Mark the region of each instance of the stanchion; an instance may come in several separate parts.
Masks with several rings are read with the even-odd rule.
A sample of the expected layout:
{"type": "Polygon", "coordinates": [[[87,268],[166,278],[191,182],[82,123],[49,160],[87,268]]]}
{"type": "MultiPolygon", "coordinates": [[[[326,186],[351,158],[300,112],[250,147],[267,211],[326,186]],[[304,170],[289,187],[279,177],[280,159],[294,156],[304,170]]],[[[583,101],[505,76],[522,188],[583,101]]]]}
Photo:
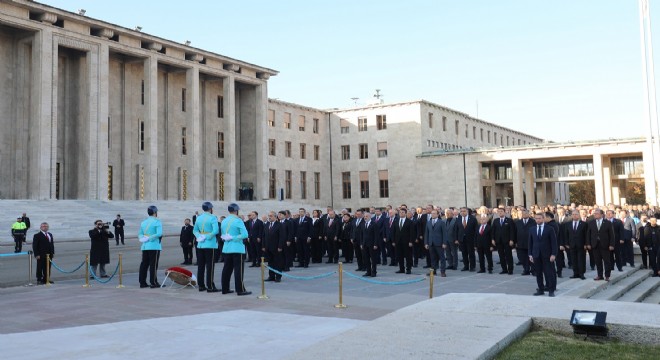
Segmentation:
{"type": "Polygon", "coordinates": [[[33,252],[32,251],[28,251],[28,284],[27,282],[26,286],[33,286],[32,282],[31,281],[31,270],[33,265],[32,260],[32,256],[33,252]]]}
{"type": "Polygon", "coordinates": [[[430,284],[429,293],[429,298],[431,299],[433,298],[434,282],[434,269],[432,269],[430,270],[429,279],[430,284]]]}
{"type": "Polygon", "coordinates": [[[335,305],[335,308],[344,308],[348,307],[343,303],[343,263],[339,262],[338,276],[339,278],[339,303],[335,305]]]}
{"type": "Polygon", "coordinates": [[[265,266],[266,266],[264,257],[261,257],[261,267],[260,265],[261,271],[261,295],[257,297],[259,298],[257,299],[267,299],[270,298],[266,295],[265,290],[265,266]]]}
{"type": "Polygon", "coordinates": [[[51,262],[50,255],[48,254],[46,254],[46,286],[49,287],[50,285],[50,272],[51,262]]]}
{"type": "Polygon", "coordinates": [[[118,262],[119,268],[119,285],[115,288],[123,288],[125,287],[122,282],[123,280],[122,276],[123,266],[122,257],[122,253],[119,253],[119,264],[118,262]]]}
{"type": "Polygon", "coordinates": [[[86,263],[85,272],[85,284],[82,286],[86,288],[90,287],[89,280],[89,254],[86,254],[86,258],[85,263],[86,263]]]}

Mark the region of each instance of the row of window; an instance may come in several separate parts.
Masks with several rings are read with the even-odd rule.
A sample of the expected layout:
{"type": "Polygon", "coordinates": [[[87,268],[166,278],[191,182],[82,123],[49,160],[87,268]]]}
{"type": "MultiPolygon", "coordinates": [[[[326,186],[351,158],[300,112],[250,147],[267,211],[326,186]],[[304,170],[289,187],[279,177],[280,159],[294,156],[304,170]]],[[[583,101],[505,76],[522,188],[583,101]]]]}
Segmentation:
{"type": "MultiPolygon", "coordinates": [[[[292,143],[289,141],[284,141],[284,153],[285,157],[292,158],[292,143]]],[[[276,149],[276,139],[269,139],[269,155],[274,156],[277,154],[276,149]]],[[[306,159],[307,144],[302,143],[299,144],[300,150],[299,155],[300,153],[300,159],[306,159]]],[[[318,161],[320,157],[320,145],[314,145],[313,152],[313,158],[318,161]]]]}
{"type": "MultiPolygon", "coordinates": [[[[533,165],[533,172],[536,179],[549,178],[594,176],[593,160],[584,159],[586,160],[558,161],[536,162],[533,165]]],[[[612,158],[610,170],[612,176],[623,175],[628,175],[643,176],[644,172],[643,165],[643,159],[640,157],[628,157],[624,158],[612,158]]],[[[495,166],[495,180],[513,180],[512,164],[499,164],[495,166]]],[[[486,180],[490,179],[490,165],[486,163],[482,164],[482,179],[486,180]]]]}
{"type": "MultiPolygon", "coordinates": [[[[277,170],[273,169],[269,169],[269,198],[274,199],[278,198],[277,174],[277,170]]],[[[279,190],[283,192],[282,196],[286,199],[292,199],[292,170],[285,170],[285,187],[279,190]]],[[[307,171],[301,171],[299,181],[300,199],[307,199],[307,171]]],[[[320,199],[321,188],[320,181],[320,172],[314,172],[313,178],[314,196],[316,200],[320,199]]]]}
{"type": "MultiPolygon", "coordinates": [[[[378,142],[377,147],[378,157],[383,158],[387,157],[388,153],[387,146],[387,142],[378,142]]],[[[362,144],[358,144],[359,154],[359,159],[368,159],[369,155],[368,144],[364,143],[362,144]]],[[[341,145],[341,160],[350,160],[351,156],[350,145],[341,145]]]]}
{"type": "MultiPolygon", "coordinates": [[[[292,114],[285,111],[283,118],[283,127],[286,129],[291,129],[291,122],[292,114]]],[[[275,127],[275,110],[269,108],[267,121],[269,127],[275,127]]],[[[298,115],[298,130],[304,132],[306,129],[306,117],[303,115],[298,115]]],[[[312,132],[318,135],[319,129],[319,118],[312,118],[312,132]]]]}
{"type": "MultiPolygon", "coordinates": [[[[526,145],[527,143],[525,140],[517,139],[508,136],[504,137],[501,133],[499,139],[499,144],[503,146],[526,145]]],[[[492,142],[491,139],[491,131],[487,129],[486,133],[487,143],[494,142],[494,145],[498,145],[498,136],[497,132],[493,132],[492,142]]],[[[434,121],[434,113],[428,113],[428,127],[433,129],[434,121]]],[[[447,132],[447,117],[442,115],[442,130],[447,132]]],[[[459,135],[460,124],[459,120],[455,120],[455,135],[459,135]]],[[[475,141],[477,138],[477,127],[472,125],[472,137],[475,141]]],[[[464,137],[469,139],[469,124],[465,124],[464,137]]],[[[484,129],[479,129],[479,137],[482,142],[486,141],[484,135],[484,129]]]]}
{"type": "Polygon", "coordinates": [[[427,140],[427,146],[430,147],[437,148],[441,148],[445,150],[449,150],[462,149],[464,147],[453,144],[444,143],[432,140],[427,140]]]}
{"type": "MultiPolygon", "coordinates": [[[[389,198],[389,189],[388,170],[378,170],[379,198],[389,198]]],[[[360,198],[366,199],[370,198],[370,190],[369,171],[359,171],[360,194],[360,198]]],[[[351,172],[342,172],[342,199],[352,199],[352,189],[351,172]]]]}
{"type": "MultiPolygon", "coordinates": [[[[387,130],[387,124],[386,115],[376,115],[376,130],[387,130]]],[[[358,117],[358,132],[362,132],[367,131],[368,127],[368,121],[366,117],[358,117]]],[[[349,133],[349,127],[350,123],[344,119],[340,119],[340,133],[343,134],[349,133]]]]}
{"type": "MultiPolygon", "coordinates": [[[[217,95],[217,118],[224,118],[224,97],[221,95],[217,95]]],[[[186,101],[187,89],[182,87],[181,94],[181,111],[186,113],[186,101]]],[[[141,82],[141,105],[145,105],[145,83],[143,79],[141,82]]]]}

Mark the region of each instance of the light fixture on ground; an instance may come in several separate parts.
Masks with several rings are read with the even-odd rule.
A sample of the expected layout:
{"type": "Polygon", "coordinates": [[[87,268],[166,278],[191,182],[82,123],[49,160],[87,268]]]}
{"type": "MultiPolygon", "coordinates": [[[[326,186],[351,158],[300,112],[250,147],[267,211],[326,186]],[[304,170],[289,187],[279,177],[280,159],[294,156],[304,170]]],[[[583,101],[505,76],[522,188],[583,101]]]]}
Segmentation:
{"type": "Polygon", "coordinates": [[[591,335],[600,336],[608,336],[608,329],[606,323],[607,312],[603,312],[587,310],[573,310],[570,322],[575,334],[583,334],[587,336],[591,335]]]}

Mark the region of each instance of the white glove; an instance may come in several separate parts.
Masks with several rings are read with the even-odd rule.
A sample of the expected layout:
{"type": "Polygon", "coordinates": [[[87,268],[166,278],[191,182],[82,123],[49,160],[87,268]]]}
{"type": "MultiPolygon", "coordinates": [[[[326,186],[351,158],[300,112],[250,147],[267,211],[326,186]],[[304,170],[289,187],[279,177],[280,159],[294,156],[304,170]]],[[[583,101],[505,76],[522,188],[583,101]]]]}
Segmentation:
{"type": "Polygon", "coordinates": [[[228,234],[225,234],[220,237],[225,241],[228,241],[233,239],[233,236],[232,236],[228,234]]]}
{"type": "Polygon", "coordinates": [[[201,235],[197,237],[198,244],[199,243],[204,242],[206,239],[207,238],[203,235],[201,235]]]}
{"type": "Polygon", "coordinates": [[[141,236],[143,237],[139,238],[139,241],[142,243],[148,242],[149,241],[149,237],[147,236],[141,236]]]}

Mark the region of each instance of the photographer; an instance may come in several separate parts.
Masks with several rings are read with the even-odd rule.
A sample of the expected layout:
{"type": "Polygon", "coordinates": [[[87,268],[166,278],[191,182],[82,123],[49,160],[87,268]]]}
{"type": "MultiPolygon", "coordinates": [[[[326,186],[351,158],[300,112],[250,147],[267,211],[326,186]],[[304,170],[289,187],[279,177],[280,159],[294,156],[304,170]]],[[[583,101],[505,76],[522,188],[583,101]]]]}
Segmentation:
{"type": "Polygon", "coordinates": [[[92,267],[94,274],[99,275],[100,273],[100,278],[107,278],[108,276],[105,270],[105,264],[109,264],[109,239],[115,237],[109,230],[109,224],[105,223],[100,220],[95,220],[95,228],[89,231],[89,235],[91,240],[90,257],[90,264],[92,267]],[[97,264],[98,266],[98,273],[97,270],[97,264]]]}

